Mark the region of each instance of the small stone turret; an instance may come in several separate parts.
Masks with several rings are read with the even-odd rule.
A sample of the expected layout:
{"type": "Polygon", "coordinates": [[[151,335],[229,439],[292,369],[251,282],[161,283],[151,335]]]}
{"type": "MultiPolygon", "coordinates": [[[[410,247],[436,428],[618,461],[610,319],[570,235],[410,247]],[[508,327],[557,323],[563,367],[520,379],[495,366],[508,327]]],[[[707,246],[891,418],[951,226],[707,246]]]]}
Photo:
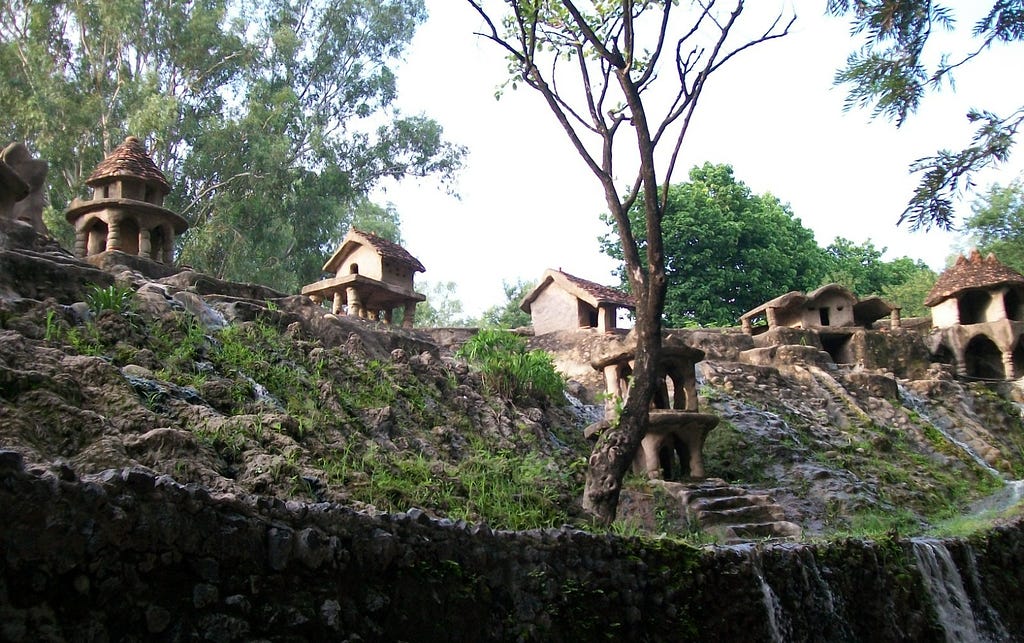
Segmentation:
{"type": "Polygon", "coordinates": [[[170,186],[163,174],[151,159],[144,145],[138,138],[129,136],[99,164],[86,182],[92,191],[90,199],[75,199],[65,213],[66,219],[76,228],[75,256],[86,258],[109,251],[117,251],[166,264],[174,263],[174,239],[189,227],[182,217],[163,206],[164,197],[170,192],[170,186]]]}

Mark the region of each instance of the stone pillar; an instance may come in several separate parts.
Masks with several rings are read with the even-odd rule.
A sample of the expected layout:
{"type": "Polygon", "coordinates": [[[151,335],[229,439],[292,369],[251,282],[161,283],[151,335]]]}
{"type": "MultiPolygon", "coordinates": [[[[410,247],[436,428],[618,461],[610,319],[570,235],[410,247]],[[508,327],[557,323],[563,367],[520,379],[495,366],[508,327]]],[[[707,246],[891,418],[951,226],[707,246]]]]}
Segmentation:
{"type": "Polygon", "coordinates": [[[1012,351],[1004,351],[1002,354],[1002,361],[1006,380],[1007,379],[1015,379],[1016,377],[1015,369],[1013,361],[1013,355],[1012,351]]]}
{"type": "Polygon", "coordinates": [[[323,297],[319,294],[312,294],[308,296],[314,304],[319,306],[322,305],[323,297]]]}
{"type": "Polygon", "coordinates": [[[115,212],[110,216],[105,250],[108,251],[117,250],[121,250],[122,246],[121,241],[121,233],[120,226],[124,215],[120,212],[115,212]]]}
{"type": "Polygon", "coordinates": [[[891,322],[891,328],[896,329],[901,328],[901,309],[898,307],[892,309],[890,316],[891,322]]]}
{"type": "Polygon", "coordinates": [[[769,329],[776,327],[777,323],[776,313],[774,308],[769,307],[765,309],[767,324],[769,329]]]}
{"type": "Polygon", "coordinates": [[[76,257],[83,258],[87,255],[88,247],[88,231],[82,227],[75,230],[75,248],[74,252],[76,257]]]}
{"type": "Polygon", "coordinates": [[[348,307],[348,315],[356,317],[364,317],[365,314],[359,294],[354,287],[347,287],[346,292],[348,307]]]}
{"type": "Polygon", "coordinates": [[[616,405],[623,398],[619,380],[618,365],[614,364],[610,364],[604,367],[604,375],[606,384],[605,411],[605,418],[610,420],[616,405]]]}
{"type": "Polygon", "coordinates": [[[753,334],[752,325],[749,318],[743,318],[741,321],[741,329],[743,333],[749,334],[753,334]]]}
{"type": "Polygon", "coordinates": [[[601,332],[608,332],[614,330],[616,327],[616,309],[614,306],[606,305],[602,305],[598,307],[598,321],[597,330],[601,332]]]}
{"type": "Polygon", "coordinates": [[[403,316],[403,321],[402,326],[405,328],[411,328],[414,326],[416,309],[416,302],[407,302],[404,307],[403,316]]]}
{"type": "Polygon", "coordinates": [[[172,265],[174,262],[174,252],[175,234],[173,228],[169,225],[164,226],[164,227],[162,255],[162,262],[168,265],[172,265]]]}
{"type": "Polygon", "coordinates": [[[705,474],[702,456],[702,449],[704,440],[702,435],[701,437],[694,436],[686,441],[689,452],[689,476],[693,478],[704,478],[705,474]]]}
{"type": "MultiPolygon", "coordinates": [[[[343,308],[344,302],[341,291],[335,291],[333,297],[332,313],[336,315],[340,315],[344,314],[343,308]]],[[[349,305],[349,311],[351,315],[352,309],[351,299],[349,305]]]]}
{"type": "Polygon", "coordinates": [[[139,255],[148,259],[153,259],[151,241],[151,231],[145,228],[141,228],[139,234],[139,255]]]}

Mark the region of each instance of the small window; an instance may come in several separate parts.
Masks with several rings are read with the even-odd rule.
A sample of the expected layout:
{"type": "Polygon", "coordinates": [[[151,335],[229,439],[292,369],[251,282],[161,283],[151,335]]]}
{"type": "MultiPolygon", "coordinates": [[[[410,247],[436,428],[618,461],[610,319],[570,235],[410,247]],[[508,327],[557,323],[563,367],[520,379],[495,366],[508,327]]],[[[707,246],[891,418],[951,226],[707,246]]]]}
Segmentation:
{"type": "Polygon", "coordinates": [[[358,264],[354,263],[350,265],[349,272],[351,274],[359,274],[359,269],[358,264]]]}
{"type": "Polygon", "coordinates": [[[823,307],[819,309],[819,316],[820,322],[822,326],[829,326],[829,311],[827,307],[823,307]]]}

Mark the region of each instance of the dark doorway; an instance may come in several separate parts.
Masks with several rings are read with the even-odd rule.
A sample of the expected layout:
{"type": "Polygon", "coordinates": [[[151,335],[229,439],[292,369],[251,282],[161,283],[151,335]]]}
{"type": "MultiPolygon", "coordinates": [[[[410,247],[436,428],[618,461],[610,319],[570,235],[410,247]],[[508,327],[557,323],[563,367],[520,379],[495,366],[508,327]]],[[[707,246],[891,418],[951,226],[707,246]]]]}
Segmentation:
{"type": "Polygon", "coordinates": [[[850,342],[852,335],[847,333],[839,334],[832,333],[824,334],[820,335],[823,350],[828,353],[834,362],[838,364],[843,364],[852,363],[855,361],[851,351],[850,342]]]}
{"type": "Polygon", "coordinates": [[[968,344],[965,351],[965,358],[966,374],[970,377],[986,379],[1006,379],[1002,361],[1002,353],[992,340],[984,335],[977,335],[968,344]]]}
{"type": "Polygon", "coordinates": [[[829,326],[829,308],[824,308],[819,308],[819,318],[821,326],[829,326]]]}
{"type": "Polygon", "coordinates": [[[968,291],[958,298],[958,303],[960,324],[965,325],[980,323],[985,321],[985,313],[990,303],[991,299],[990,295],[984,291],[968,291]]]}

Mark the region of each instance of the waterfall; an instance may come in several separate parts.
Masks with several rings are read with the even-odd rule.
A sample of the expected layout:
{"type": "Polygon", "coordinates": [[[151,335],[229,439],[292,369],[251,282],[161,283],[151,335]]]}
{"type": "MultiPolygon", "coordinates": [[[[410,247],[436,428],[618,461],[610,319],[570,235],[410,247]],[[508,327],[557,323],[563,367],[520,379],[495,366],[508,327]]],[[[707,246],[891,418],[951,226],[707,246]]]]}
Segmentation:
{"type": "Polygon", "coordinates": [[[604,405],[588,405],[566,391],[564,396],[570,405],[572,412],[580,426],[585,426],[604,419],[604,405]]]}
{"type": "Polygon", "coordinates": [[[743,551],[750,562],[754,577],[758,585],[758,590],[761,596],[769,630],[770,640],[774,643],[785,643],[788,639],[786,632],[790,629],[788,621],[778,596],[767,581],[763,572],[762,553],[761,549],[754,545],[745,544],[734,547],[739,551],[743,551]]]}
{"type": "Polygon", "coordinates": [[[948,550],[942,542],[934,539],[914,539],[911,541],[918,569],[922,576],[925,588],[933,605],[938,622],[944,630],[947,643],[970,643],[989,639],[980,633],[968,595],[961,576],[948,550]]]}
{"type": "Polygon", "coordinates": [[[1005,481],[1004,475],[987,462],[969,445],[953,437],[947,430],[931,419],[926,408],[925,400],[905,388],[902,384],[897,384],[901,400],[906,406],[914,411],[924,420],[952,444],[960,449],[980,466],[994,476],[1005,481]]]}

